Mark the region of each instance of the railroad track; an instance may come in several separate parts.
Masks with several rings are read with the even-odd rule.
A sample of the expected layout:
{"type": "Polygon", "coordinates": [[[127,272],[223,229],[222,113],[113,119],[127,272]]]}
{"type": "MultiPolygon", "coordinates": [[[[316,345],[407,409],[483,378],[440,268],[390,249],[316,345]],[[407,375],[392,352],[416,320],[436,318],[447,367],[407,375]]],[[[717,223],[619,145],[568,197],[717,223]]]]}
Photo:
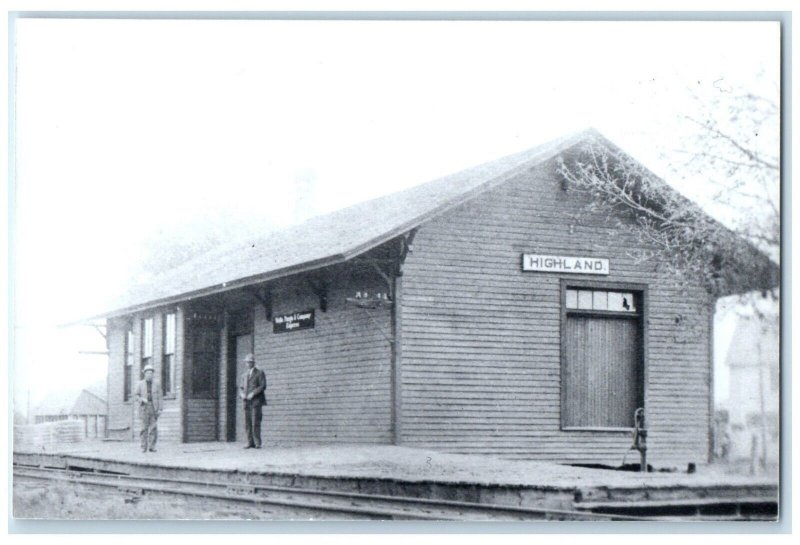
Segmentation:
{"type": "Polygon", "coordinates": [[[777,521],[778,511],[777,498],[753,496],[732,497],[720,497],[681,499],[674,498],[657,500],[574,502],[574,508],[599,513],[613,513],[644,517],[651,520],[654,513],[663,521],[701,519],[707,521],[777,521]]]}
{"type": "Polygon", "coordinates": [[[612,521],[653,520],[655,517],[636,517],[627,515],[594,513],[583,510],[564,510],[477,503],[436,499],[430,499],[263,485],[251,485],[109,473],[87,470],[48,468],[15,464],[13,470],[14,479],[24,481],[52,481],[105,489],[133,497],[168,496],[237,503],[268,507],[288,508],[304,515],[325,514],[367,519],[461,521],[597,520],[612,521]]]}

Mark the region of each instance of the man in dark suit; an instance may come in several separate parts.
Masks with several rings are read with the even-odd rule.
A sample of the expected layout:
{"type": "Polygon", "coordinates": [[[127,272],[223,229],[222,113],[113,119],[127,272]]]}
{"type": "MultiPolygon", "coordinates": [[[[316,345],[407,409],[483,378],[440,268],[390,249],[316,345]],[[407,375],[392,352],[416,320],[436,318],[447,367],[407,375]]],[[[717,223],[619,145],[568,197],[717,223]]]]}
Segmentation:
{"type": "Polygon", "coordinates": [[[261,436],[262,407],[266,404],[265,392],[266,384],[265,372],[255,366],[255,359],[253,354],[248,354],[244,360],[248,369],[242,379],[242,383],[240,387],[240,396],[244,403],[245,421],[248,443],[245,448],[252,448],[261,449],[261,436]]]}

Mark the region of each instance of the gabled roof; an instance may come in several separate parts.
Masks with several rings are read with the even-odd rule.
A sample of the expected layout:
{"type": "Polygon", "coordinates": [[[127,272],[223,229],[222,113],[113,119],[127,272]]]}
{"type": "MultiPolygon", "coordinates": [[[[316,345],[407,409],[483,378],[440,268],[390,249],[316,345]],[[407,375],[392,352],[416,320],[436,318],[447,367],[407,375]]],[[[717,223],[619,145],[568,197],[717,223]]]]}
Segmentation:
{"type": "MultiPolygon", "coordinates": [[[[608,146],[619,149],[593,128],[584,131],[405,190],[310,219],[301,224],[268,233],[262,239],[224,246],[198,256],[142,285],[132,289],[106,311],[94,318],[118,316],[145,309],[230,290],[343,262],[409,231],[427,221],[513,178],[517,175],[556,157],[579,144],[599,141],[608,146]]],[[[746,289],[759,289],[773,286],[754,285],[746,289]]],[[[770,261],[753,248],[759,259],[770,261]]]]}
{"type": "Polygon", "coordinates": [[[84,389],[77,398],[72,408],[73,414],[83,415],[88,414],[107,414],[107,406],[105,396],[100,397],[97,393],[93,392],[88,389],[84,389]]]}
{"type": "Polygon", "coordinates": [[[107,410],[105,396],[99,396],[98,393],[93,392],[88,389],[71,390],[56,392],[52,393],[36,407],[34,414],[38,416],[90,415],[101,414],[106,414],[107,410]]]}
{"type": "Polygon", "coordinates": [[[35,409],[34,414],[40,416],[67,415],[72,414],[71,410],[75,402],[80,394],[80,390],[70,390],[66,391],[51,392],[35,409]]]}
{"type": "Polygon", "coordinates": [[[767,369],[778,366],[779,360],[780,338],[778,318],[774,316],[761,319],[755,316],[737,317],[737,324],[726,356],[725,363],[729,368],[744,368],[763,367],[767,369]]]}
{"type": "Polygon", "coordinates": [[[93,383],[85,387],[84,390],[93,395],[103,402],[105,403],[107,394],[107,385],[106,380],[101,380],[93,383]]]}
{"type": "Polygon", "coordinates": [[[132,289],[106,312],[95,317],[108,317],[224,291],[312,269],[343,262],[410,230],[431,218],[480,194],[511,178],[519,172],[547,161],[590,135],[597,135],[596,131],[588,130],[549,142],[540,146],[490,162],[399,192],[354,205],[328,214],[312,218],[303,223],[269,233],[260,240],[222,247],[203,254],[155,278],[147,284],[132,289]]]}

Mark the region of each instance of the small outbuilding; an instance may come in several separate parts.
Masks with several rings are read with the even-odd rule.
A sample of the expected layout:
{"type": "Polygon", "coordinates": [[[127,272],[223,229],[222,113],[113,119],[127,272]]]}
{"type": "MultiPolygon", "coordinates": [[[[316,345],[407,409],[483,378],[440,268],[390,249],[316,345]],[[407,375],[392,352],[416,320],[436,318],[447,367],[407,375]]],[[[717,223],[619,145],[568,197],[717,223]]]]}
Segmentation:
{"type": "Polygon", "coordinates": [[[66,391],[51,394],[37,406],[33,412],[33,423],[38,424],[71,420],[80,421],[82,425],[84,438],[104,438],[106,433],[107,405],[104,392],[97,384],[77,391],[66,391]]]}
{"type": "MultiPolygon", "coordinates": [[[[642,240],[618,226],[636,219],[625,212],[614,218],[587,203],[587,194],[570,190],[559,170],[560,160],[590,140],[614,146],[594,131],[588,131],[391,195],[352,206],[266,236],[203,254],[126,295],[116,307],[104,313],[110,357],[108,384],[109,427],[133,439],[139,431],[131,390],[145,364],[155,366],[165,394],[165,408],[159,423],[159,440],[182,442],[243,440],[243,411],[236,392],[245,354],[252,352],[268,378],[263,432],[266,446],[348,443],[385,444],[567,463],[619,465],[631,447],[635,410],[644,408],[649,463],[660,467],[708,461],[713,410],[711,328],[715,297],[703,284],[676,283],[667,270],[632,255],[642,240]]],[[[748,290],[776,285],[776,268],[754,250],[765,274],[749,276],[748,290]]]]}
{"type": "Polygon", "coordinates": [[[731,447],[730,459],[737,459],[754,457],[776,463],[779,449],[779,424],[780,388],[779,327],[777,315],[747,315],[736,317],[737,321],[725,361],[729,374],[729,394],[727,399],[731,447]]]}

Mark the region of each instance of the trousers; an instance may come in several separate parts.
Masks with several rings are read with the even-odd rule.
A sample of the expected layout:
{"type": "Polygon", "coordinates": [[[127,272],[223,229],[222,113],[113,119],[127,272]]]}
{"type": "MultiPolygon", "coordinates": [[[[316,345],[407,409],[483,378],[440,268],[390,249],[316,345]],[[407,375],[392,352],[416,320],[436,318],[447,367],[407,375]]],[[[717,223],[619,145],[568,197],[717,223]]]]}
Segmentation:
{"type": "Polygon", "coordinates": [[[142,451],[151,450],[155,448],[157,437],[157,416],[152,402],[148,402],[140,407],[141,429],[140,434],[142,451]]]}
{"type": "Polygon", "coordinates": [[[259,447],[261,446],[261,433],[262,411],[262,405],[254,400],[245,400],[244,403],[245,419],[245,423],[248,442],[248,445],[259,447]]]}

